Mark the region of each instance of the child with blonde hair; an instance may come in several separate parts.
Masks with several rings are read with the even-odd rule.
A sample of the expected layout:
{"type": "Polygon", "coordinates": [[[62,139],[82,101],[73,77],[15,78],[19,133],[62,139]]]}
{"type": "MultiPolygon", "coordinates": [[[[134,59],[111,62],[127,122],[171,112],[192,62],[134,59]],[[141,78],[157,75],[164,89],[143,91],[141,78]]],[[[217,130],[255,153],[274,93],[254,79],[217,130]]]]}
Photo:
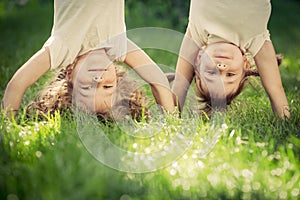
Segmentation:
{"type": "MultiPolygon", "coordinates": [[[[51,83],[49,88],[41,96],[35,103],[31,104],[30,108],[35,108],[44,112],[52,111],[58,109],[69,106],[71,101],[75,99],[75,104],[84,107],[92,112],[102,114],[107,114],[112,106],[113,95],[116,91],[118,82],[122,70],[117,69],[115,62],[123,62],[136,71],[141,78],[150,84],[152,91],[157,103],[163,107],[166,111],[173,111],[174,107],[172,96],[167,79],[157,65],[140,49],[126,37],[126,29],[124,15],[124,0],[113,0],[109,1],[101,0],[88,0],[84,2],[77,0],[54,0],[54,21],[51,35],[42,48],[29,59],[14,75],[8,84],[5,92],[2,104],[3,109],[7,112],[15,115],[20,106],[24,94],[28,87],[34,83],[44,74],[49,70],[57,69],[61,69],[58,78],[51,83]]],[[[144,103],[138,103],[142,107],[144,103]]]]}
{"type": "Polygon", "coordinates": [[[200,102],[205,104],[201,111],[210,112],[215,101],[215,107],[222,106],[221,104],[229,105],[234,98],[240,93],[248,76],[255,75],[259,75],[261,79],[263,86],[269,97],[272,108],[274,112],[282,117],[290,117],[288,102],[282,84],[276,54],[267,27],[271,11],[271,5],[270,0],[256,0],[252,1],[242,0],[238,1],[230,0],[225,1],[217,0],[213,1],[203,0],[191,0],[189,19],[187,30],[181,47],[179,59],[177,63],[175,80],[173,86],[173,92],[177,95],[179,108],[182,110],[189,87],[195,76],[196,90],[200,98],[200,102]],[[257,70],[253,70],[249,65],[248,59],[246,55],[251,55],[254,59],[257,70]]]}

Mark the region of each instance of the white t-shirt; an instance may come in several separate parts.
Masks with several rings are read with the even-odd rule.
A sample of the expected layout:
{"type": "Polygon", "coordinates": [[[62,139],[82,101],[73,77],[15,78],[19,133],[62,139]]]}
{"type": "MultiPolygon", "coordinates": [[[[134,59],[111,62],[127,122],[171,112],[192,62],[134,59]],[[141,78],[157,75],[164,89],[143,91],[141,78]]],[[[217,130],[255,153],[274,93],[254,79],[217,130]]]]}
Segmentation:
{"type": "Polygon", "coordinates": [[[267,26],[271,11],[271,5],[270,0],[191,0],[188,30],[190,31],[193,40],[201,47],[210,43],[219,42],[229,42],[238,46],[242,49],[249,52],[254,56],[255,56],[266,40],[270,40],[270,35],[267,26]]]}
{"type": "Polygon", "coordinates": [[[107,53],[111,60],[116,60],[120,61],[125,60],[127,39],[126,36],[126,29],[124,15],[124,0],[54,0],[54,21],[51,35],[44,45],[50,52],[51,69],[68,66],[74,62],[75,58],[91,50],[101,48],[105,48],[107,53]]]}

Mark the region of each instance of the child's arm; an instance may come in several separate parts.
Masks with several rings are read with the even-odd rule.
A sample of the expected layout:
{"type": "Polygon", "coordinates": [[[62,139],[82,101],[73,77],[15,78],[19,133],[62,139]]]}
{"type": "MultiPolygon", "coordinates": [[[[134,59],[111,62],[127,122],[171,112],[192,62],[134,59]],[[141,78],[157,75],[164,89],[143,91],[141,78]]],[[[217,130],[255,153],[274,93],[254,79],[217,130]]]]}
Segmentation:
{"type": "Polygon", "coordinates": [[[150,84],[153,94],[158,104],[168,111],[173,112],[175,108],[173,99],[173,95],[171,91],[169,83],[167,78],[162,71],[152,60],[146,53],[135,45],[132,41],[128,40],[128,52],[125,59],[125,63],[134,69],[137,74],[144,80],[150,84]]]}
{"type": "Polygon", "coordinates": [[[172,90],[177,97],[178,105],[180,111],[182,111],[183,107],[189,87],[194,76],[194,65],[193,67],[196,58],[199,51],[199,47],[193,42],[190,36],[189,32],[188,31],[182,42],[182,43],[176,67],[176,72],[175,79],[173,85],[172,90]]]}
{"type": "Polygon", "coordinates": [[[6,89],[3,99],[2,104],[2,108],[6,111],[8,115],[12,114],[15,115],[20,106],[23,96],[28,87],[34,83],[45,73],[50,69],[50,60],[48,51],[44,47],[34,55],[19,69],[17,71],[9,82],[6,89]]]}
{"type": "Polygon", "coordinates": [[[194,69],[192,64],[186,60],[181,56],[179,56],[176,67],[176,73],[175,78],[172,89],[177,98],[177,102],[179,109],[179,111],[182,111],[183,107],[190,84],[194,76],[194,69]]]}
{"type": "Polygon", "coordinates": [[[254,58],[257,66],[262,83],[269,97],[273,112],[279,114],[282,118],[286,117],[289,118],[290,116],[288,102],[283,88],[279,70],[276,58],[275,50],[271,41],[266,41],[260,50],[254,58]]]}

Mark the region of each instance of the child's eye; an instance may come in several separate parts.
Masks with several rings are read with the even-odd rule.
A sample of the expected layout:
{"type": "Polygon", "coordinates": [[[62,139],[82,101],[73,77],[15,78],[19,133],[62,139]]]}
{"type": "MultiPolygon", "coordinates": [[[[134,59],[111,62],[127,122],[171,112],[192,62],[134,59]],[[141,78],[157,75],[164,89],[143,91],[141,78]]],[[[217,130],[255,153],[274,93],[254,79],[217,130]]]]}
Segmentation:
{"type": "Polygon", "coordinates": [[[103,88],[106,89],[112,88],[114,86],[108,85],[104,85],[103,88]]]}
{"type": "Polygon", "coordinates": [[[230,77],[236,75],[234,73],[228,72],[230,73],[226,73],[226,76],[230,77]]]}
{"type": "Polygon", "coordinates": [[[88,85],[86,86],[85,86],[80,87],[84,90],[88,90],[92,88],[92,87],[88,85]]]}
{"type": "Polygon", "coordinates": [[[209,70],[206,72],[210,75],[214,75],[218,73],[214,70],[209,70]]]}

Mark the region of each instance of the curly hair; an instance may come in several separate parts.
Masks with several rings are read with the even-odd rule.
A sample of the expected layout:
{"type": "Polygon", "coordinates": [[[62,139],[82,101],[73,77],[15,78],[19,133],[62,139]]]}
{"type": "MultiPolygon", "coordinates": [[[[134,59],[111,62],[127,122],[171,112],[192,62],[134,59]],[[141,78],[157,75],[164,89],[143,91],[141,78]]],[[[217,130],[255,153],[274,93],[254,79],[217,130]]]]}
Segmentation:
{"type": "MultiPolygon", "coordinates": [[[[40,92],[33,101],[27,106],[26,111],[27,115],[39,114],[38,115],[41,119],[49,114],[52,115],[56,112],[54,111],[67,112],[72,112],[72,97],[73,85],[68,77],[70,77],[74,68],[76,64],[77,60],[75,62],[65,68],[60,69],[56,74],[45,89],[40,92]]],[[[118,112],[121,110],[127,110],[131,111],[128,114],[133,118],[131,119],[140,120],[144,117],[148,118],[149,114],[146,107],[150,101],[148,97],[144,93],[143,88],[138,88],[137,83],[133,78],[129,78],[126,76],[126,70],[120,65],[116,65],[117,87],[117,101],[113,104],[114,109],[118,112]]],[[[99,119],[104,120],[111,120],[111,113],[96,113],[99,119]]]]}
{"type": "MultiPolygon", "coordinates": [[[[248,62],[250,62],[250,65],[255,67],[251,67],[245,71],[245,73],[244,77],[239,84],[238,89],[233,93],[228,94],[226,97],[226,106],[230,105],[233,100],[241,93],[245,86],[247,81],[251,77],[259,76],[259,73],[257,69],[253,63],[253,60],[249,60],[251,59],[251,57],[247,57],[248,62]]],[[[200,80],[196,86],[195,92],[198,97],[198,101],[199,103],[204,105],[204,106],[200,108],[200,114],[204,113],[209,115],[211,114],[212,106],[212,100],[209,91],[203,89],[202,85],[200,80]]],[[[279,53],[276,57],[278,66],[280,66],[282,62],[283,56],[279,53]]],[[[197,76],[196,74],[196,78],[199,78],[197,76]]]]}
{"type": "Polygon", "coordinates": [[[52,115],[56,112],[54,111],[59,111],[63,112],[67,110],[70,110],[72,101],[72,84],[66,78],[68,73],[70,73],[71,68],[72,64],[66,68],[59,70],[54,77],[54,79],[41,91],[38,94],[35,98],[34,101],[27,105],[26,110],[27,115],[32,115],[36,113],[38,114],[38,116],[42,118],[44,116],[49,114],[52,115]]]}

